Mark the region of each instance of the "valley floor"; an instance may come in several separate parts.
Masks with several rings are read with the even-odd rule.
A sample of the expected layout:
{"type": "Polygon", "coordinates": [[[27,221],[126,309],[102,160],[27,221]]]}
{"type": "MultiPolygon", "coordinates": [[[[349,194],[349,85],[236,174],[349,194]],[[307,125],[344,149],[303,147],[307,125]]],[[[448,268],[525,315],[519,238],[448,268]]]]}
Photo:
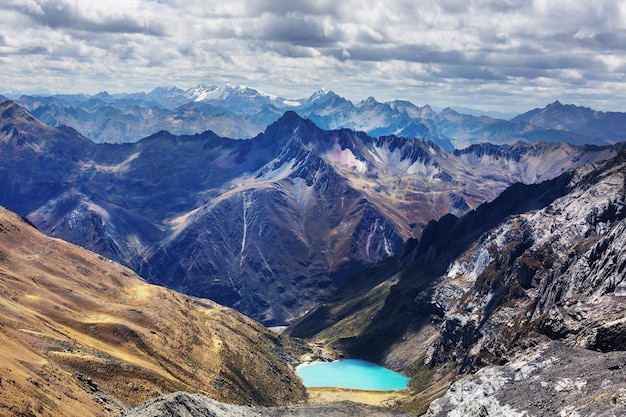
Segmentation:
{"type": "Polygon", "coordinates": [[[398,401],[408,397],[407,391],[394,391],[390,392],[372,391],[365,391],[334,388],[308,388],[307,392],[309,396],[309,404],[322,404],[340,401],[349,401],[371,405],[387,407],[392,407],[398,401]]]}

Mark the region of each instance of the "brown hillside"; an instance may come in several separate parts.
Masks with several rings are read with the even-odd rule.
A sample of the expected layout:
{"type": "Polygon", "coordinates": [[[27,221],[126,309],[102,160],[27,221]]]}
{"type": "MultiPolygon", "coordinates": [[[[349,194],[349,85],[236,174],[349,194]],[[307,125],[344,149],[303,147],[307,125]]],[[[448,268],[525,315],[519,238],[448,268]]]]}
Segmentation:
{"type": "Polygon", "coordinates": [[[114,415],[126,406],[135,406],[158,395],[181,390],[205,393],[221,401],[245,404],[280,405],[304,400],[306,394],[298,379],[281,357],[285,351],[282,340],[251,320],[232,310],[209,301],[186,296],[147,283],[126,268],[66,242],[46,237],[14,214],[0,207],[0,415],[47,416],[97,416],[114,415]]]}

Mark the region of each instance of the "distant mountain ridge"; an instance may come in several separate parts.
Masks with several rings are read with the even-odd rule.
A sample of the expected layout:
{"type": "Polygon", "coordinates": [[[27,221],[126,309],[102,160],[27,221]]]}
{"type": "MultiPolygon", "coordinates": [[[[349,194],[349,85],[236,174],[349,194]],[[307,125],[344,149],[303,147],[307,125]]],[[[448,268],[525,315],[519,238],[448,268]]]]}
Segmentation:
{"type": "Polygon", "coordinates": [[[236,308],[268,325],[289,322],[333,294],[351,274],[398,253],[407,239],[419,236],[428,222],[449,213],[462,214],[495,197],[510,184],[520,181],[531,183],[549,179],[570,168],[615,155],[620,147],[575,147],[565,144],[480,145],[452,153],[429,141],[390,136],[374,137],[348,130],[327,131],[289,111],[262,134],[245,141],[220,137],[210,132],[189,136],[176,136],[164,131],[132,144],[95,144],[70,128],[52,128],[36,120],[14,102],[0,105],[0,203],[27,217],[49,235],[62,238],[132,267],[148,280],[191,294],[206,297],[236,308]]]}
{"type": "Polygon", "coordinates": [[[626,130],[626,118],[624,113],[616,112],[608,112],[596,111],[590,108],[577,106],[569,104],[563,105],[558,100],[542,109],[535,109],[526,113],[519,115],[512,119],[512,122],[526,122],[543,128],[559,130],[572,132],[576,132],[587,137],[609,141],[619,142],[624,140],[624,133],[626,130]]]}
{"type": "Polygon", "coordinates": [[[147,93],[110,94],[102,92],[92,96],[85,95],[23,96],[15,100],[39,119],[52,126],[69,125],[96,142],[119,143],[134,142],[162,130],[175,134],[197,134],[210,129],[221,136],[241,139],[254,137],[280,118],[284,112],[292,110],[327,130],[346,128],[365,132],[371,136],[393,135],[432,140],[447,150],[460,149],[478,143],[512,144],[520,140],[531,142],[566,142],[576,145],[590,144],[605,145],[626,140],[624,129],[626,113],[603,113],[571,105],[563,106],[556,112],[558,106],[550,105],[541,111],[536,109],[509,121],[491,117],[461,114],[449,108],[436,112],[428,105],[421,107],[407,101],[398,100],[382,103],[371,97],[356,104],[330,91],[322,89],[311,94],[308,98],[288,99],[265,93],[249,87],[228,85],[201,85],[185,90],[174,87],[155,89],[147,93]]]}

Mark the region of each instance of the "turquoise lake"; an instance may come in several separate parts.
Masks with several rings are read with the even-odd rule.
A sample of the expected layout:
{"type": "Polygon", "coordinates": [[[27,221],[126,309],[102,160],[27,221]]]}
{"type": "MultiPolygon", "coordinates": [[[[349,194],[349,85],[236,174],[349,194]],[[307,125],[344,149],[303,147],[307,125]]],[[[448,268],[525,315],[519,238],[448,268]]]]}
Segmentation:
{"type": "Polygon", "coordinates": [[[347,359],[330,362],[318,362],[310,364],[302,365],[297,369],[297,374],[302,378],[304,386],[309,388],[318,387],[327,387],[377,391],[385,391],[406,390],[409,378],[370,362],[354,359],[347,359]]]}

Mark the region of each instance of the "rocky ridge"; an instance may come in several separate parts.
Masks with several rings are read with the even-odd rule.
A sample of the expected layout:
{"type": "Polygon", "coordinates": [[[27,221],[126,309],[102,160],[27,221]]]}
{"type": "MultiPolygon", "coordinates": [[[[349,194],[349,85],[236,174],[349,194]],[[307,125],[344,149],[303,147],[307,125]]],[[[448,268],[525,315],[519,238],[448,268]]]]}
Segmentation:
{"type": "Polygon", "coordinates": [[[251,138],[262,132],[287,111],[294,111],[326,130],[347,129],[362,131],[373,137],[392,135],[427,139],[450,151],[479,143],[513,144],[520,140],[531,142],[566,142],[576,145],[592,144],[603,145],[624,141],[623,127],[626,120],[622,112],[605,113],[571,105],[564,106],[557,102],[542,109],[536,109],[509,121],[487,116],[462,114],[449,108],[437,112],[427,105],[421,107],[407,101],[398,100],[382,103],[371,97],[356,104],[331,91],[321,89],[305,99],[285,99],[243,86],[200,85],[187,90],[175,88],[157,88],[148,93],[110,94],[104,92],[94,95],[21,96],[17,102],[29,110],[40,120],[52,126],[71,126],[96,142],[117,143],[135,142],[164,129],[176,135],[189,135],[211,130],[222,136],[237,138],[251,138]]]}
{"type": "Polygon", "coordinates": [[[440,283],[433,286],[429,296],[418,295],[419,303],[427,305],[433,302],[439,305],[443,314],[441,346],[444,352],[439,358],[463,358],[480,361],[490,356],[497,358],[530,327],[555,339],[562,339],[569,345],[602,351],[626,350],[626,323],[621,299],[626,285],[626,156],[623,152],[616,158],[600,165],[589,165],[574,171],[565,187],[565,195],[553,201],[543,209],[515,214],[484,235],[453,262],[440,283]],[[450,297],[450,291],[462,297],[450,297]]]}
{"type": "Polygon", "coordinates": [[[527,123],[547,129],[554,129],[562,131],[577,132],[582,135],[593,138],[600,138],[611,141],[622,141],[624,132],[626,127],[626,120],[623,113],[617,112],[606,112],[598,111],[585,107],[568,104],[563,104],[558,101],[556,101],[541,109],[535,109],[517,116],[510,121],[515,122],[522,122],[527,123]]]}
{"type": "Polygon", "coordinates": [[[430,417],[456,416],[513,417],[529,417],[546,415],[616,417],[626,413],[626,352],[622,351],[603,354],[583,349],[566,347],[563,343],[554,341],[550,342],[543,341],[535,346],[526,350],[511,358],[510,362],[501,366],[487,366],[453,384],[444,396],[432,402],[425,416],[430,417]]]}

